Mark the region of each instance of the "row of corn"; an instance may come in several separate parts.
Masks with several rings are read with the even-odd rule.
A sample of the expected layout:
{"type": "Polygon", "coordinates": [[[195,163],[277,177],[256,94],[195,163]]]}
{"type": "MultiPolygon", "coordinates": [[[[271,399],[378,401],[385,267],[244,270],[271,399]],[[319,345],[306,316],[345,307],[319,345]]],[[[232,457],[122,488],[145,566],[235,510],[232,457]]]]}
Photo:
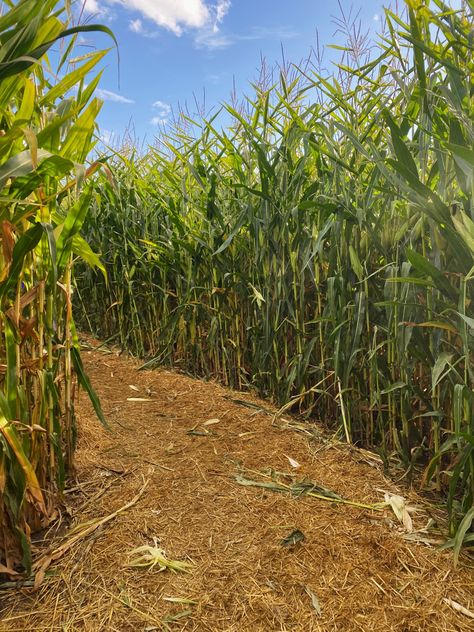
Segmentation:
{"type": "Polygon", "coordinates": [[[453,534],[472,542],[474,483],[474,378],[472,360],[474,345],[474,110],[473,1],[469,0],[456,12],[440,1],[407,0],[402,13],[385,12],[386,27],[366,59],[350,47],[335,73],[325,74],[311,64],[266,75],[243,102],[224,105],[219,115],[195,121],[186,116],[143,156],[126,147],[114,156],[115,187],[103,182],[87,226],[88,241],[102,254],[110,283],[99,273],[84,269],[78,277],[78,312],[82,325],[148,359],[148,366],[166,364],[240,388],[252,388],[282,404],[292,400],[301,412],[337,426],[345,439],[376,448],[387,460],[395,455],[410,475],[423,464],[423,483],[445,494],[453,534]]]}
{"type": "MultiPolygon", "coordinates": [[[[101,265],[98,258],[79,234],[91,203],[93,174],[101,168],[101,163],[84,165],[90,151],[101,101],[93,97],[98,78],[84,80],[104,56],[105,51],[95,51],[84,56],[74,56],[77,35],[84,29],[73,25],[60,0],[4,0],[0,5],[0,388],[0,575],[11,573],[22,564],[27,571],[31,564],[30,532],[46,527],[55,513],[59,496],[71,469],[75,440],[74,397],[78,383],[88,390],[100,415],[99,405],[82,367],[72,313],[72,262],[78,256],[93,266],[101,265]]],[[[101,27],[87,27],[91,30],[109,31],[101,27]]]]}

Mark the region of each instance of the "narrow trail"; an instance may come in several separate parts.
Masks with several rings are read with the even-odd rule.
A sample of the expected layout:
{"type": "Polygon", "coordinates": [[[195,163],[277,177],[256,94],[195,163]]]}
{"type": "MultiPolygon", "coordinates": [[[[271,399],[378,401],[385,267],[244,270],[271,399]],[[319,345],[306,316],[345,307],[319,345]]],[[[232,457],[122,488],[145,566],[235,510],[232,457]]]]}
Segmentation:
{"type": "MultiPolygon", "coordinates": [[[[278,479],[286,483],[308,479],[358,504],[382,503],[385,491],[397,493],[396,485],[384,477],[377,456],[326,439],[316,427],[280,420],[273,425],[267,402],[165,370],[139,372],[135,362],[110,352],[84,352],[85,366],[100,397],[112,432],[105,432],[98,424],[86,396],[81,393],[77,406],[79,429],[77,460],[77,483],[68,490],[63,518],[65,526],[72,515],[72,524],[53,538],[53,547],[73,537],[72,526],[109,516],[134,499],[147,481],[147,487],[135,503],[77,540],[58,560],[52,563],[39,590],[6,591],[0,592],[0,631],[130,631],[173,630],[225,632],[322,631],[450,631],[473,630],[474,619],[456,610],[456,604],[474,610],[473,572],[466,566],[453,570],[452,555],[421,542],[408,541],[403,527],[389,508],[379,511],[303,496],[297,498],[265,488],[239,484],[235,475],[272,484],[272,480],[261,475],[271,469],[291,475],[278,479]],[[172,560],[192,562],[190,573],[128,567],[130,550],[157,542],[172,560]],[[292,533],[297,543],[281,544],[292,533]]],[[[415,494],[397,490],[419,509],[412,516],[416,537],[428,540],[431,536],[418,533],[430,520],[430,511],[415,494]]]]}

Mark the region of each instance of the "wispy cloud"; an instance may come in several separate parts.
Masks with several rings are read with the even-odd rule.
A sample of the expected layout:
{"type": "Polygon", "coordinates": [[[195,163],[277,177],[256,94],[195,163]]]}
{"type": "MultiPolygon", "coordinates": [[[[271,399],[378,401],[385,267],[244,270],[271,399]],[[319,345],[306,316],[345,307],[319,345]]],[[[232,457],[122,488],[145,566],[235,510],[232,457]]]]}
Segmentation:
{"type": "Polygon", "coordinates": [[[217,85],[221,83],[229,78],[229,73],[224,71],[225,72],[215,73],[210,73],[206,75],[206,83],[217,85]]]}
{"type": "MultiPolygon", "coordinates": [[[[103,17],[108,14],[109,9],[105,6],[104,2],[100,3],[99,0],[82,0],[82,7],[83,11],[87,14],[103,17]]],[[[78,5],[81,6],[81,4],[78,5]]]]}
{"type": "Polygon", "coordinates": [[[85,12],[90,13],[98,13],[100,12],[100,8],[97,0],[83,0],[82,5],[85,12]]]}
{"type": "Polygon", "coordinates": [[[231,0],[218,0],[215,9],[215,16],[213,28],[213,31],[216,32],[219,30],[219,26],[223,21],[225,17],[229,11],[231,7],[231,0]]]}
{"type": "Polygon", "coordinates": [[[133,32],[139,34],[143,32],[143,24],[141,19],[137,18],[138,19],[132,20],[129,23],[129,29],[133,32]]]}
{"type": "MultiPolygon", "coordinates": [[[[124,104],[133,104],[136,102],[134,100],[115,92],[107,89],[97,88],[94,92],[95,96],[104,101],[119,103],[124,104]]],[[[78,90],[78,85],[76,85],[71,88],[71,93],[77,94],[78,90]]],[[[88,84],[84,84],[84,88],[87,88],[88,84]]]]}
{"type": "Polygon", "coordinates": [[[129,21],[129,30],[138,35],[144,37],[153,39],[158,36],[158,31],[154,28],[147,28],[144,23],[142,19],[138,18],[129,21]]]}
{"type": "Polygon", "coordinates": [[[118,103],[127,104],[131,104],[135,103],[135,101],[122,95],[112,91],[105,89],[97,89],[95,92],[96,96],[103,100],[118,103]]]}
{"type": "Polygon", "coordinates": [[[222,33],[213,29],[203,30],[196,35],[194,41],[197,48],[205,48],[211,50],[227,48],[237,41],[235,35],[222,33]]]}
{"type": "Polygon", "coordinates": [[[237,34],[239,33],[227,33],[219,31],[209,30],[204,30],[198,33],[195,38],[195,45],[199,48],[205,48],[212,50],[226,48],[242,41],[252,41],[270,39],[276,39],[282,41],[294,38],[298,35],[297,31],[289,27],[284,26],[280,27],[261,27],[255,26],[247,33],[237,34]]]}
{"type": "Polygon", "coordinates": [[[155,113],[150,122],[153,126],[165,125],[169,122],[169,118],[171,114],[171,106],[167,103],[161,100],[157,100],[151,105],[155,113]]]}

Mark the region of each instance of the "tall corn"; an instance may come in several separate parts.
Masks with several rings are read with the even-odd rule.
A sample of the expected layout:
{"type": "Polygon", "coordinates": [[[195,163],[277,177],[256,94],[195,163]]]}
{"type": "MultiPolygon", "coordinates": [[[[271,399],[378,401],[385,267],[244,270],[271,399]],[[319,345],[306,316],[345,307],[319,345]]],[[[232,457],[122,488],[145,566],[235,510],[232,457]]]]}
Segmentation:
{"type": "Polygon", "coordinates": [[[115,156],[117,191],[104,183],[87,228],[92,245],[101,252],[111,281],[107,286],[96,272],[84,270],[79,280],[80,297],[87,308],[87,323],[98,335],[116,340],[136,354],[149,358],[147,366],[165,363],[239,388],[250,387],[281,404],[293,400],[300,411],[336,425],[345,439],[376,448],[387,458],[396,454],[411,476],[417,463],[425,464],[424,483],[445,492],[456,547],[469,535],[474,515],[474,377],[472,367],[474,316],[472,309],[474,266],[474,65],[472,51],[473,2],[469,0],[461,11],[453,11],[440,0],[429,2],[407,0],[404,16],[386,11],[386,29],[370,62],[355,58],[354,67],[341,66],[337,77],[328,78],[307,67],[279,75],[273,86],[259,85],[242,107],[224,106],[231,123],[223,131],[215,117],[174,130],[144,157],[129,153],[115,156]]]}

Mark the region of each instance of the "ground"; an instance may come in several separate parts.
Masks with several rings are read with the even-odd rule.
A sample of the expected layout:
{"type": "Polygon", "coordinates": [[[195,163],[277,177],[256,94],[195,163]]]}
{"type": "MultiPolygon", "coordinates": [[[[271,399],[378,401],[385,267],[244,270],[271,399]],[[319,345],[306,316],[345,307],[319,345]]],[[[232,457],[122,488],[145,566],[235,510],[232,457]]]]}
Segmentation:
{"type": "Polygon", "coordinates": [[[76,481],[70,484],[58,525],[37,544],[36,570],[45,569],[45,576],[37,591],[30,586],[0,591],[0,631],[149,631],[153,630],[230,632],[391,631],[460,631],[473,629],[474,583],[469,558],[454,569],[451,552],[433,547],[433,535],[422,530],[440,515],[412,491],[402,490],[384,476],[378,457],[330,439],[317,425],[305,425],[286,414],[275,419],[271,405],[245,394],[165,370],[138,371],[139,363],[111,352],[93,350],[84,353],[85,366],[100,397],[111,431],[101,429],[83,392],[77,403],[79,427],[76,481]],[[169,559],[191,563],[187,572],[131,567],[131,550],[144,545],[162,547],[169,559]],[[275,476],[285,484],[308,480],[364,507],[303,495],[299,497],[274,491],[275,476]],[[389,507],[377,510],[386,492],[404,495],[413,512],[414,533],[409,534],[389,507]],[[270,484],[270,488],[242,484],[246,480],[270,484]]]}

